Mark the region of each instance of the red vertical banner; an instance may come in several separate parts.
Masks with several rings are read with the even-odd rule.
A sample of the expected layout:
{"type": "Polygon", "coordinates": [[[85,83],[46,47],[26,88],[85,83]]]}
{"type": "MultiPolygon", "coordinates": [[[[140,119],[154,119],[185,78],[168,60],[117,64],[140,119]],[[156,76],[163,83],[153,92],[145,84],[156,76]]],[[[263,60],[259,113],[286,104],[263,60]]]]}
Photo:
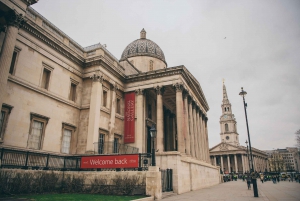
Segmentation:
{"type": "Polygon", "coordinates": [[[135,141],[135,92],[130,92],[125,94],[125,107],[124,126],[124,143],[134,143],[135,141]]]}

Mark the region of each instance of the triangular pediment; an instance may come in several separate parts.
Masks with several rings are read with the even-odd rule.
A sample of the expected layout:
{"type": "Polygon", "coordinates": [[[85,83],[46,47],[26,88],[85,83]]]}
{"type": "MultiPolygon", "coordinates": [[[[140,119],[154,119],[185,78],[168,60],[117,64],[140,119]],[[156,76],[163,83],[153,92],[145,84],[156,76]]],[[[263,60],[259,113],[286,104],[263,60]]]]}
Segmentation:
{"type": "Polygon", "coordinates": [[[225,143],[221,142],[223,143],[220,143],[213,147],[209,150],[211,154],[213,152],[229,151],[233,151],[244,150],[244,149],[238,146],[230,145],[232,144],[225,143]]]}

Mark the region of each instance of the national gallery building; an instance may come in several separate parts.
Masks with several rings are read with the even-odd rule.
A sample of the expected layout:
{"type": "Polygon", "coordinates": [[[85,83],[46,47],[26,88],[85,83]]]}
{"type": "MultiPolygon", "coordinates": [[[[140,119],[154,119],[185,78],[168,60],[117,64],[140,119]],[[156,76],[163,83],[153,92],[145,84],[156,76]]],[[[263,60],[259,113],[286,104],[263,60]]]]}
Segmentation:
{"type": "Polygon", "coordinates": [[[140,33],[139,38],[128,44],[118,59],[100,43],[86,47],[81,46],[40,14],[29,6],[38,0],[7,1],[0,0],[0,45],[1,49],[0,58],[0,103],[2,107],[0,119],[0,147],[11,147],[22,150],[32,150],[44,153],[57,153],[62,155],[107,154],[118,154],[121,149],[126,149],[128,153],[150,153],[153,146],[151,142],[150,130],[153,126],[157,131],[154,145],[156,150],[157,166],[162,169],[173,168],[174,181],[174,191],[181,193],[219,183],[219,168],[210,164],[207,123],[207,113],[209,107],[200,84],[185,66],[169,67],[163,51],[157,44],[148,38],[144,29],[140,33]]]}
{"type": "MultiPolygon", "coordinates": [[[[251,166],[250,152],[249,147],[241,146],[239,142],[239,136],[236,125],[237,123],[233,113],[232,112],[231,104],[228,98],[225,84],[223,82],[223,99],[221,107],[222,109],[222,114],[220,118],[220,124],[221,134],[220,132],[221,143],[218,144],[210,149],[210,156],[211,164],[216,166],[220,166],[222,171],[226,174],[231,173],[241,173],[250,172],[251,166]]],[[[268,162],[267,153],[258,149],[252,147],[254,171],[260,172],[264,172],[269,170],[268,166],[268,162]]]]}

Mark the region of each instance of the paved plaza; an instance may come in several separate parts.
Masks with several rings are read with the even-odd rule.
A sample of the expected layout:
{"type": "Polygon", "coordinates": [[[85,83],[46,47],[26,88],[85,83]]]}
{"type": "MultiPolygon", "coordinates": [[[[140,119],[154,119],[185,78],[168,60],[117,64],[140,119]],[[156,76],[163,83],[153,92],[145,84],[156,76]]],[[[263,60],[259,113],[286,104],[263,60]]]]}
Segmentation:
{"type": "Polygon", "coordinates": [[[181,200],[188,201],[241,201],[253,201],[251,200],[260,201],[300,201],[300,183],[284,181],[275,184],[271,181],[265,182],[262,184],[259,179],[257,181],[258,185],[259,197],[255,198],[253,195],[253,190],[247,190],[247,184],[241,180],[233,181],[220,184],[212,187],[190,192],[176,196],[170,197],[163,199],[163,201],[177,201],[181,200]]]}

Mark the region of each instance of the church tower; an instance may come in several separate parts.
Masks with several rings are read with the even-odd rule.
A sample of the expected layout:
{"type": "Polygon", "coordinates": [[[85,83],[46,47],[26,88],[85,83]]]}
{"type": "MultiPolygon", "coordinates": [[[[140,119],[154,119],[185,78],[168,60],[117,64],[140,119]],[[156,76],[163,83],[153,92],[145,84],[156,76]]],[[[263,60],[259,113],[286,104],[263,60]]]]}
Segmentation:
{"type": "Polygon", "coordinates": [[[236,124],[237,123],[233,114],[232,113],[231,103],[229,101],[227,94],[226,87],[223,80],[223,99],[221,107],[222,109],[222,114],[220,118],[220,125],[221,131],[220,135],[221,139],[221,142],[225,142],[234,145],[239,146],[239,134],[237,133],[236,124]]]}

